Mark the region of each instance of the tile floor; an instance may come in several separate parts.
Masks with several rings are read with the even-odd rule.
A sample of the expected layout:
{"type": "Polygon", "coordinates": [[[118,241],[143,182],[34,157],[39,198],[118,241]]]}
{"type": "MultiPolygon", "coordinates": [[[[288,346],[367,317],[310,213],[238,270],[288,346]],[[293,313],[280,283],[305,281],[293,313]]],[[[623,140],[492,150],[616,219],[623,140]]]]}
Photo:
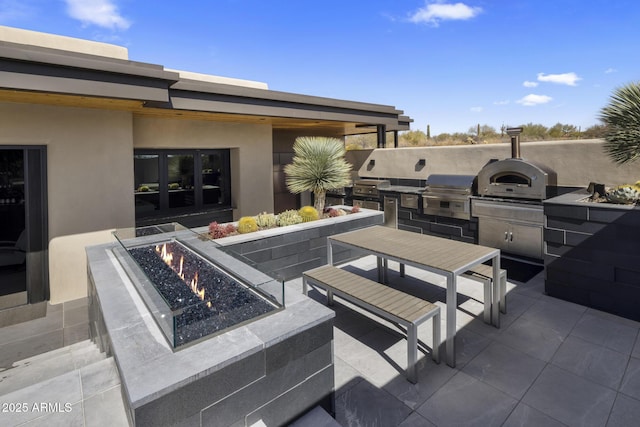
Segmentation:
{"type": "MultiPolygon", "coordinates": [[[[334,351],[336,379],[336,421],[343,426],[507,426],[636,426],[640,417],[640,323],[553,298],[544,295],[544,277],[542,272],[526,283],[509,281],[508,313],[501,316],[501,329],[482,322],[482,285],[461,277],[459,284],[457,327],[457,365],[454,370],[443,363],[435,364],[428,353],[431,346],[431,326],[425,323],[419,331],[422,348],[418,384],[407,382],[402,372],[406,365],[406,342],[398,328],[335,298],[334,351]]],[[[64,314],[57,314],[53,308],[54,319],[33,321],[0,329],[0,366],[6,366],[7,360],[20,360],[25,354],[39,351],[73,341],[80,333],[71,326],[79,312],[67,315],[69,331],[64,330],[64,314]],[[23,343],[16,349],[9,349],[8,343],[23,343]]],[[[83,418],[78,411],[49,418],[44,425],[82,425],[119,420],[123,414],[114,409],[111,394],[102,392],[82,400],[83,418]]],[[[439,304],[444,310],[445,282],[443,277],[407,267],[407,276],[401,279],[392,263],[391,284],[439,304]]],[[[345,267],[375,279],[375,257],[366,257],[345,267]]],[[[287,292],[300,292],[301,279],[287,282],[287,292]]],[[[324,303],[324,294],[315,288],[308,295],[324,303]]],[[[442,337],[447,323],[443,317],[442,337]]],[[[69,381],[83,381],[82,375],[69,381]]]]}
{"type": "MultiPolygon", "coordinates": [[[[482,320],[482,285],[460,278],[457,319],[457,365],[454,370],[443,363],[435,364],[428,354],[431,343],[431,327],[427,324],[420,328],[420,339],[425,348],[420,361],[419,382],[413,386],[401,375],[406,365],[406,342],[395,326],[354,308],[336,298],[335,311],[336,420],[343,426],[527,426],[636,426],[640,417],[640,323],[632,321],[544,295],[544,272],[525,283],[510,281],[508,287],[508,313],[501,316],[501,329],[486,325],[482,320]]],[[[407,267],[407,278],[398,277],[397,266],[391,277],[391,285],[403,288],[445,307],[445,278],[407,267]]],[[[375,278],[375,259],[370,256],[345,267],[375,278]]],[[[324,303],[323,291],[315,290],[309,295],[324,303]]],[[[443,317],[442,334],[444,338],[446,323],[443,317]]]]}

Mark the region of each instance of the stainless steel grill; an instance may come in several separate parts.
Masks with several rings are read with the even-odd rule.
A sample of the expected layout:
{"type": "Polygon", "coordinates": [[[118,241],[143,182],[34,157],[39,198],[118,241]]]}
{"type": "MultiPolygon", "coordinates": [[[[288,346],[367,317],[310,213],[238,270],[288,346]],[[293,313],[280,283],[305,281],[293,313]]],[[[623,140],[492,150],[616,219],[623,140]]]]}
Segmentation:
{"type": "Polygon", "coordinates": [[[380,210],[381,206],[380,194],[379,190],[390,187],[390,180],[361,179],[354,182],[353,189],[353,206],[358,206],[369,209],[380,210]]]}
{"type": "Polygon", "coordinates": [[[428,177],[425,188],[422,195],[423,201],[423,213],[429,215],[435,215],[470,220],[470,196],[475,193],[476,183],[476,176],[470,175],[459,175],[433,174],[428,177]]]}

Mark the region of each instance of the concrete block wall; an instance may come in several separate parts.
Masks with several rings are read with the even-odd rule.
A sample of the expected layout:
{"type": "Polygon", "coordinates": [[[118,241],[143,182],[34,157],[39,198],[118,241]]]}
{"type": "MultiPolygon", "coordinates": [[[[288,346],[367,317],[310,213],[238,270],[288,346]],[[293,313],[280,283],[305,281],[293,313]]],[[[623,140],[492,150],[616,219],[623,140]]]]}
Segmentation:
{"type": "MultiPolygon", "coordinates": [[[[360,213],[293,226],[288,231],[277,234],[265,235],[259,232],[246,235],[247,239],[234,243],[236,236],[215,241],[222,245],[221,249],[244,261],[258,270],[279,280],[287,280],[301,276],[304,271],[327,264],[327,237],[333,235],[383,223],[383,213],[364,209],[360,213]]],[[[335,248],[333,254],[335,263],[341,263],[359,257],[357,251],[340,248],[335,248]]]]}
{"type": "Polygon", "coordinates": [[[552,199],[544,203],[546,222],[544,229],[545,253],[545,290],[549,295],[608,312],[635,320],[640,320],[640,236],[640,207],[621,205],[589,203],[578,201],[588,196],[584,190],[552,199]]]}

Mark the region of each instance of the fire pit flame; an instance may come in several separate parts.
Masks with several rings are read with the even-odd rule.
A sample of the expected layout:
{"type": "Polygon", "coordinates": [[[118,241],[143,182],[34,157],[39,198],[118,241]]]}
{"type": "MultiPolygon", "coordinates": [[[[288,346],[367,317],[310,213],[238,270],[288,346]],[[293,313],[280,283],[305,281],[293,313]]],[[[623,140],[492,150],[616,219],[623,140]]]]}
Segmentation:
{"type": "MultiPolygon", "coordinates": [[[[201,289],[198,285],[198,272],[196,271],[193,278],[190,280],[186,279],[183,269],[184,265],[184,257],[181,256],[177,268],[173,263],[173,253],[167,250],[167,246],[165,242],[162,246],[156,245],[155,249],[162,259],[183,281],[191,290],[196,295],[203,301],[205,300],[205,290],[203,286],[201,289]]],[[[213,306],[210,300],[205,304],[210,308],[213,306]]]]}

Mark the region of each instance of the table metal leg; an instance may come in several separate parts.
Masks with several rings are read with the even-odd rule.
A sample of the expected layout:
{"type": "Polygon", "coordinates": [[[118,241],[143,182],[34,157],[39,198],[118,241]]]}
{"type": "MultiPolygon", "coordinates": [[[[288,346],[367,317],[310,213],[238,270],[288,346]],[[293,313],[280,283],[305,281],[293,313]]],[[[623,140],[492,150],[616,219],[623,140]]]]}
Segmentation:
{"type": "Polygon", "coordinates": [[[333,249],[332,243],[330,239],[327,239],[327,264],[332,266],[333,264],[332,248],[333,249]]]}
{"type": "Polygon", "coordinates": [[[447,277],[446,304],[446,364],[453,368],[456,364],[455,357],[455,346],[456,324],[457,296],[457,276],[453,274],[449,274],[447,277]]]}
{"type": "Polygon", "coordinates": [[[500,262],[500,256],[499,254],[495,257],[494,257],[492,262],[493,268],[493,289],[494,289],[492,301],[492,307],[493,323],[495,327],[500,328],[500,301],[501,297],[500,262]]]}
{"type": "Polygon", "coordinates": [[[378,282],[380,283],[384,283],[383,270],[383,261],[381,257],[377,257],[377,262],[378,278],[378,282]]]}

